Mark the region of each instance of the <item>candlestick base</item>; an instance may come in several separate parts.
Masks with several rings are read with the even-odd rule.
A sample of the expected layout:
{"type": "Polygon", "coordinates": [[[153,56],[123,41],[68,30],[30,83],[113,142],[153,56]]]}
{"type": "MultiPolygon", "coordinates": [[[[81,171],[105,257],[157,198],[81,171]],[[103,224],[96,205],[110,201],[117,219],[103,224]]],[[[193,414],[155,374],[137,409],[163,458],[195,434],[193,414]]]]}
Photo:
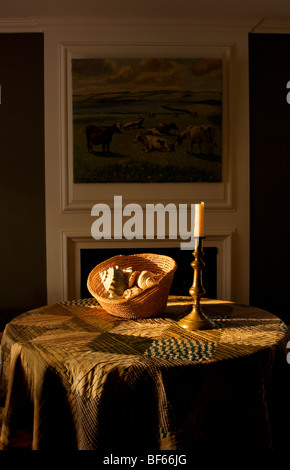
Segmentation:
{"type": "Polygon", "coordinates": [[[193,307],[190,313],[186,316],[177,322],[180,327],[190,330],[200,330],[211,329],[215,327],[214,323],[205,315],[200,306],[193,306],[193,307]]]}

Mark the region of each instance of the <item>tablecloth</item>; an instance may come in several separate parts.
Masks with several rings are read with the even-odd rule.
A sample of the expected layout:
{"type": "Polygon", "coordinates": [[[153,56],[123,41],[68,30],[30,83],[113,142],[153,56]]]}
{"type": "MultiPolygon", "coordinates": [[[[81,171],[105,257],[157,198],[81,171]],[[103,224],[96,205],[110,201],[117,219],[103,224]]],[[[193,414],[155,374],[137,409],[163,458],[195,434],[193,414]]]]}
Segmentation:
{"type": "Polygon", "coordinates": [[[284,445],[288,437],[285,432],[289,419],[289,366],[286,360],[288,335],[288,329],[280,319],[263,310],[230,302],[202,299],[202,307],[215,323],[215,329],[191,332],[178,326],[177,321],[190,310],[190,297],[169,297],[166,311],[160,317],[138,320],[129,320],[116,317],[105,312],[94,299],[83,299],[49,305],[24,313],[10,322],[5,328],[1,344],[1,378],[3,417],[0,442],[2,450],[11,448],[19,429],[25,431],[30,449],[94,450],[99,449],[184,450],[205,447],[217,448],[225,447],[243,449],[271,449],[284,445]]]}

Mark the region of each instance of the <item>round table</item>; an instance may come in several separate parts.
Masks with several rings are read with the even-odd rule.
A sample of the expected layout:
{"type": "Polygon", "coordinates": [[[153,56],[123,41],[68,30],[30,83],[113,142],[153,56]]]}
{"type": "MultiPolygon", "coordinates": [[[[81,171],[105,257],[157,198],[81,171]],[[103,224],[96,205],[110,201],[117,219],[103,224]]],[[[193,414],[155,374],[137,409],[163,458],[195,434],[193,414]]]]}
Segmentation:
{"type": "Polygon", "coordinates": [[[215,329],[189,332],[176,324],[191,308],[191,297],[169,297],[166,311],[158,317],[139,320],[129,320],[108,314],[91,298],[48,305],[22,314],[6,325],[1,344],[3,418],[0,441],[2,450],[17,447],[17,436],[22,432],[26,446],[32,449],[93,450],[99,449],[188,450],[226,446],[239,449],[272,449],[285,443],[284,424],[289,424],[289,366],[286,360],[288,336],[287,326],[277,317],[261,309],[224,301],[203,299],[201,304],[204,311],[214,322],[215,329]]]}

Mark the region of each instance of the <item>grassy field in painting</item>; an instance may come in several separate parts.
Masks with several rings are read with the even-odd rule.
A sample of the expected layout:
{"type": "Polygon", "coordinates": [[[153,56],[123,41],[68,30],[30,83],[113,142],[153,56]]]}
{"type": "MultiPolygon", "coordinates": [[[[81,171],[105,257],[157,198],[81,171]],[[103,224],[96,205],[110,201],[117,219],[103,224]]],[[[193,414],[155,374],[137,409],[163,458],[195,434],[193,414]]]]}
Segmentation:
{"type": "Polygon", "coordinates": [[[144,129],[136,130],[128,130],[122,129],[121,134],[113,134],[109,153],[104,153],[101,146],[95,146],[92,153],[88,153],[85,129],[88,124],[103,125],[112,125],[115,121],[119,126],[138,119],[139,115],[124,112],[111,114],[98,112],[94,114],[91,112],[74,114],[73,121],[73,139],[74,179],[75,183],[137,182],[141,183],[158,182],[220,182],[222,178],[221,106],[211,104],[201,103],[194,106],[194,112],[184,109],[175,112],[168,110],[162,113],[144,114],[144,129]],[[190,124],[196,125],[205,124],[212,124],[215,128],[215,137],[216,145],[213,155],[208,155],[204,145],[200,155],[198,144],[194,146],[193,155],[190,154],[189,141],[184,141],[180,146],[176,146],[176,133],[186,128],[190,124]],[[175,122],[179,130],[172,130],[170,135],[162,136],[175,145],[175,152],[145,152],[143,145],[139,142],[135,142],[136,134],[143,132],[159,123],[170,123],[175,122]]]}

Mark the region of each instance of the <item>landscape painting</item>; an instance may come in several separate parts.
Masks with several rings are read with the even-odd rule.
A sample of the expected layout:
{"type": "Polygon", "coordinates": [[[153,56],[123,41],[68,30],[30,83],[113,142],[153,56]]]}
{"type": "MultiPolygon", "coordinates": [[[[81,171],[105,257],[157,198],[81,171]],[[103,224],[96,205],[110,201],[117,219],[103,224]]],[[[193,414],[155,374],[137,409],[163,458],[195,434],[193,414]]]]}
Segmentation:
{"type": "Polygon", "coordinates": [[[223,103],[222,84],[222,59],[216,58],[173,59],[145,58],[135,59],[131,58],[105,59],[72,59],[73,169],[74,183],[113,183],[218,182],[222,182],[222,107],[223,103]]]}

